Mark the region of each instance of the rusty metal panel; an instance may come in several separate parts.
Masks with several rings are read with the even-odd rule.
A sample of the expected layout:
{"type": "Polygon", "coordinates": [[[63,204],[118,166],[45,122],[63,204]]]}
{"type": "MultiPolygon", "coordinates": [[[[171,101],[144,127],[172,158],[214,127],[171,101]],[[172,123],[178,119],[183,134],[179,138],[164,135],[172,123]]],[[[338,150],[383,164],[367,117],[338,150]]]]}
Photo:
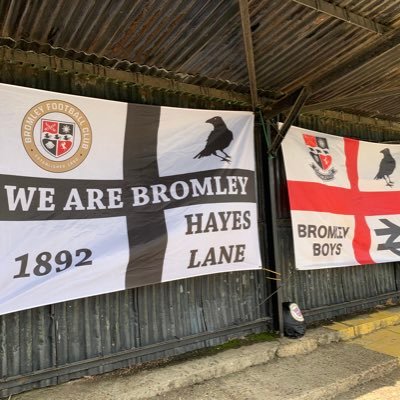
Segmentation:
{"type": "MultiPolygon", "coordinates": [[[[184,82],[219,88],[248,91],[248,79],[240,26],[239,6],[236,0],[217,1],[213,0],[196,1],[152,0],[145,1],[111,0],[84,2],[77,0],[59,0],[55,6],[51,0],[36,1],[4,0],[0,4],[0,40],[10,45],[39,53],[54,54],[62,57],[165,77],[172,76],[184,82]]],[[[289,0],[253,0],[249,2],[255,55],[257,79],[259,89],[279,96],[314,80],[337,65],[356,56],[359,51],[377,43],[380,35],[289,0]]],[[[332,87],[325,88],[316,94],[313,100],[321,101],[334,95],[374,90],[397,82],[399,74],[397,70],[398,49],[394,48],[364,67],[347,76],[332,87]]],[[[361,2],[354,0],[335,0],[333,4],[392,30],[400,27],[399,6],[391,0],[368,0],[361,2]]]]}
{"type": "Polygon", "coordinates": [[[30,389],[68,381],[82,376],[101,373],[175,355],[207,346],[220,344],[230,338],[267,329],[266,317],[270,316],[270,307],[264,303],[267,291],[264,274],[260,271],[219,274],[155,285],[67,302],[6,315],[0,317],[0,398],[30,389]],[[233,335],[228,332],[231,327],[238,327],[233,335]],[[165,349],[164,343],[175,342],[165,349]],[[136,355],[135,350],[142,350],[140,354],[136,355]],[[203,338],[196,339],[201,333],[203,338]]]}

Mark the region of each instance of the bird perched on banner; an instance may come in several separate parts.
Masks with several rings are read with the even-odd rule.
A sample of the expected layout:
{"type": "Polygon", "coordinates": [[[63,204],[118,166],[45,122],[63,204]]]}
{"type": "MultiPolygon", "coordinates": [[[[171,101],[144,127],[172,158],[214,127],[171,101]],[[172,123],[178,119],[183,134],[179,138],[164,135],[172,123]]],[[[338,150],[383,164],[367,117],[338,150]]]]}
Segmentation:
{"type": "Polygon", "coordinates": [[[384,179],[386,183],[386,186],[393,187],[394,183],[395,182],[391,181],[390,176],[394,171],[396,167],[396,162],[392,155],[391,156],[390,149],[386,148],[382,150],[379,152],[383,153],[383,158],[380,163],[378,172],[374,179],[384,179]]]}
{"type": "Polygon", "coordinates": [[[194,158],[200,158],[212,155],[219,157],[223,161],[230,162],[230,156],[223,150],[229,146],[233,139],[233,135],[231,131],[227,128],[226,124],[220,116],[216,116],[204,122],[214,125],[214,127],[207,139],[205,147],[202,151],[197,154],[194,158]],[[225,155],[221,156],[216,152],[219,151],[225,155]]]}

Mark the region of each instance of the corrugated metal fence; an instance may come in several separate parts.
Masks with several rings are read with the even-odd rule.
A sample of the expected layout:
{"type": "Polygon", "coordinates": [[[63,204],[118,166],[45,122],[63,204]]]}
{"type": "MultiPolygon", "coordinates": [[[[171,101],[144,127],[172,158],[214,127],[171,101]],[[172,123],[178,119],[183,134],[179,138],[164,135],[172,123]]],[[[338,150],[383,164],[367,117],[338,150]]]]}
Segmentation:
{"type": "MultiPolygon", "coordinates": [[[[296,301],[302,309],[308,322],[319,321],[371,308],[379,304],[397,302],[400,297],[400,263],[388,263],[369,266],[358,266],[308,271],[299,271],[294,269],[294,258],[291,226],[285,176],[282,158],[280,157],[275,162],[276,170],[277,200],[280,250],[279,255],[284,279],[283,294],[284,301],[296,301]]],[[[305,128],[340,136],[352,137],[375,142],[379,142],[399,140],[400,132],[376,126],[353,123],[338,119],[326,118],[319,116],[304,115],[294,124],[305,128]]]]}
{"type": "MultiPolygon", "coordinates": [[[[221,343],[230,338],[253,332],[266,331],[270,325],[271,303],[264,301],[271,290],[262,270],[213,275],[149,286],[47,306],[0,316],[0,398],[32,388],[55,384],[86,375],[101,373],[221,343]]],[[[106,99],[161,105],[216,109],[235,109],[234,105],[133,85],[125,85],[112,81],[69,73],[57,73],[48,69],[38,69],[33,66],[0,62],[0,82],[106,99]]],[[[262,240],[265,243],[265,207],[261,199],[260,206],[260,229],[262,240]]],[[[262,174],[258,178],[258,189],[261,194],[264,190],[262,174]]],[[[263,162],[258,153],[258,163],[263,162]]]]}
{"type": "MultiPolygon", "coordinates": [[[[266,329],[272,316],[271,300],[264,302],[273,290],[262,271],[250,271],[207,276],[150,286],[32,309],[0,317],[0,398],[31,388],[55,384],[86,375],[96,374],[220,343],[231,337],[266,329]]],[[[286,185],[282,161],[275,159],[279,234],[279,255],[283,276],[283,300],[298,302],[310,322],[345,314],[399,298],[398,288],[400,281],[398,264],[394,263],[312,271],[296,271],[294,267],[292,241],[286,185]]],[[[93,76],[56,72],[50,69],[15,63],[8,63],[0,61],[0,82],[106,99],[151,104],[196,108],[221,109],[236,109],[235,104],[112,81],[93,76]]],[[[296,125],[333,134],[351,136],[374,141],[397,140],[399,133],[381,128],[312,116],[302,116],[296,125]]],[[[264,184],[267,165],[265,143],[257,133],[257,150],[260,234],[265,265],[269,265],[268,260],[267,231],[270,227],[268,187],[264,184]]]]}

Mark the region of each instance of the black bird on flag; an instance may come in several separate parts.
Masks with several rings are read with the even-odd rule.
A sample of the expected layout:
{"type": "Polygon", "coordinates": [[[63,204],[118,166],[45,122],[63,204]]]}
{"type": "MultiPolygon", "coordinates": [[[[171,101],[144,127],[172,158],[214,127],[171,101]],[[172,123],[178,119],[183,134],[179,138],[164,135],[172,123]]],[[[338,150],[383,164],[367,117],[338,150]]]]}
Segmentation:
{"type": "Polygon", "coordinates": [[[379,152],[383,153],[383,158],[380,163],[378,172],[374,179],[385,179],[386,185],[387,186],[392,187],[395,183],[391,181],[390,176],[393,172],[396,167],[396,162],[392,155],[390,154],[390,150],[387,148],[384,149],[379,152]]]}
{"type": "Polygon", "coordinates": [[[214,127],[207,139],[205,148],[195,156],[192,158],[200,158],[212,155],[219,157],[223,161],[230,162],[230,156],[223,150],[229,146],[233,139],[233,135],[231,131],[227,128],[226,124],[220,116],[216,116],[204,122],[214,125],[214,127]],[[217,150],[223,153],[224,157],[217,154],[217,150]]]}

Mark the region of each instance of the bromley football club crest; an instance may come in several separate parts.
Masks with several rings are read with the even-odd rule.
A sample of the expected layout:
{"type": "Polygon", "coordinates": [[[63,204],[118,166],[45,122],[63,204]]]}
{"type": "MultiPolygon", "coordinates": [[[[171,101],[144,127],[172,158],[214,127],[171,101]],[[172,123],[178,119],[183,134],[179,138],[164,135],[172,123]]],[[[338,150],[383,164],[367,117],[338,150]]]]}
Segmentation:
{"type": "Polygon", "coordinates": [[[73,146],[74,140],[74,135],[75,123],[69,122],[56,121],[45,119],[41,119],[41,143],[44,149],[48,152],[53,156],[57,158],[63,156],[69,152],[73,146]]]}
{"type": "Polygon", "coordinates": [[[35,164],[48,172],[59,173],[67,172],[77,167],[85,160],[89,153],[92,142],[92,130],[88,119],[84,112],[73,104],[60,100],[47,100],[34,105],[26,114],[21,125],[21,136],[23,144],[28,155],[35,164]]]}
{"type": "Polygon", "coordinates": [[[325,181],[333,180],[335,175],[337,171],[332,165],[332,157],[329,152],[329,148],[327,139],[322,137],[318,137],[306,134],[303,134],[303,138],[305,143],[308,147],[310,155],[314,162],[311,165],[316,175],[321,179],[325,181]]]}

